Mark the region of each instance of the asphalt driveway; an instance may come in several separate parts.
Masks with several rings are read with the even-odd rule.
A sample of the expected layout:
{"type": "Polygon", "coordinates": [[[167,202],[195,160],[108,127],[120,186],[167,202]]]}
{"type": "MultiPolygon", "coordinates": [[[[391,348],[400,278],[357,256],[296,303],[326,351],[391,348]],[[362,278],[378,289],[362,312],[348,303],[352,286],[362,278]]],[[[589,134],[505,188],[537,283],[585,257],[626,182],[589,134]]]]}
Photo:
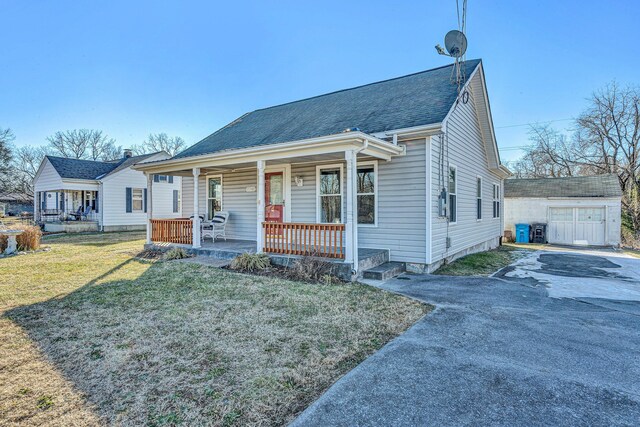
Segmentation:
{"type": "Polygon", "coordinates": [[[632,274],[640,272],[640,260],[622,262],[613,253],[571,252],[538,252],[536,256],[509,267],[493,278],[476,278],[416,275],[408,275],[383,283],[380,287],[434,304],[436,309],[401,336],[387,345],[340,380],[293,422],[294,426],[416,425],[637,425],[640,418],[640,303],[632,298],[640,283],[632,274]],[[583,284],[591,282],[601,288],[601,281],[612,281],[626,298],[616,299],[616,291],[596,299],[583,284]],[[555,286],[575,295],[552,294],[555,286]],[[582,290],[572,291],[571,281],[582,290]]]}

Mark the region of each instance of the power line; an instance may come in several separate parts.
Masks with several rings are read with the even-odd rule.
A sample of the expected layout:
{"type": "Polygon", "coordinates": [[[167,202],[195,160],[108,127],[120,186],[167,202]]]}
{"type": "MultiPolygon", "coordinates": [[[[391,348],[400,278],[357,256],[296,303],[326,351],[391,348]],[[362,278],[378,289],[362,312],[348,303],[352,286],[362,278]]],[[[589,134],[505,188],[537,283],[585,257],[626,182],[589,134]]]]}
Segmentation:
{"type": "Polygon", "coordinates": [[[568,118],[564,119],[560,119],[545,121],[540,121],[521,124],[519,124],[500,126],[496,127],[496,129],[509,128],[517,127],[532,126],[538,124],[550,123],[566,121],[570,121],[575,120],[572,118],[568,118]]]}

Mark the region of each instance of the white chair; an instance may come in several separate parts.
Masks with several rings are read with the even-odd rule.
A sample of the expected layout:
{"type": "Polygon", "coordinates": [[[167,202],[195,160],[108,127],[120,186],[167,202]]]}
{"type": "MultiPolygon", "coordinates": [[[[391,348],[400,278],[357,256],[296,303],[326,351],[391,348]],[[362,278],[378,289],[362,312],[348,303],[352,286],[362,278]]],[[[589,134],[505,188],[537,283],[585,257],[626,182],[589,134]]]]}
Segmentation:
{"type": "Polygon", "coordinates": [[[226,242],[226,225],[228,221],[229,215],[228,211],[220,211],[216,212],[212,220],[202,224],[202,230],[201,235],[202,241],[206,237],[210,237],[214,242],[216,237],[222,237],[226,242]]]}

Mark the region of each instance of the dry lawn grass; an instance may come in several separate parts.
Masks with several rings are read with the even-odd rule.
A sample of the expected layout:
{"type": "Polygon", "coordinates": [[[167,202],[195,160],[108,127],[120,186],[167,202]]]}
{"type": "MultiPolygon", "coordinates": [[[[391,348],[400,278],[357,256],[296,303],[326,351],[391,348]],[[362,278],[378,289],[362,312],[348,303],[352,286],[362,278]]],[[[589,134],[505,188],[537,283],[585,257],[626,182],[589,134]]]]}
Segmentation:
{"type": "Polygon", "coordinates": [[[44,241],[52,251],[0,260],[0,425],[285,425],[343,374],[421,317],[429,308],[415,302],[361,285],[314,285],[273,278],[244,275],[210,267],[177,262],[152,262],[134,257],[142,246],[141,234],[125,233],[117,234],[54,237],[44,241]]]}
{"type": "Polygon", "coordinates": [[[471,254],[460,258],[439,268],[434,274],[457,276],[488,276],[496,272],[512,263],[535,248],[528,247],[524,248],[520,245],[508,244],[492,250],[471,254]]]}

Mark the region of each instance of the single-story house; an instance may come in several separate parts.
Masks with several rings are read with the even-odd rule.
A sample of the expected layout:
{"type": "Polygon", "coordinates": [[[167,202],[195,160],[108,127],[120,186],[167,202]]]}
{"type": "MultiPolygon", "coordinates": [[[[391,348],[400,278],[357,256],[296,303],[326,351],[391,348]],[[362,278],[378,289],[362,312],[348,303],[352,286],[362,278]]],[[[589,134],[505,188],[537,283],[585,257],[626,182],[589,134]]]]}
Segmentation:
{"type": "Polygon", "coordinates": [[[21,192],[0,193],[0,216],[9,215],[14,216],[21,215],[25,213],[29,214],[33,214],[33,197],[28,194],[21,192]]]}
{"type": "Polygon", "coordinates": [[[621,236],[621,190],[617,175],[602,175],[555,178],[515,179],[505,180],[505,228],[515,233],[515,224],[527,224],[540,223],[547,224],[547,241],[553,244],[574,245],[619,246],[621,236]]]}
{"type": "MultiPolygon", "coordinates": [[[[169,174],[182,176],[183,201],[181,217],[186,218],[198,213],[207,221],[218,211],[229,212],[226,237],[245,243],[248,250],[286,257],[311,253],[332,258],[348,266],[354,276],[381,263],[395,262],[414,271],[431,271],[443,262],[468,253],[498,247],[502,233],[502,180],[511,174],[500,162],[481,59],[461,63],[467,77],[459,92],[451,65],[258,110],[247,113],[170,159],[139,164],[133,168],[149,174],[169,174]]],[[[196,215],[190,223],[172,227],[170,220],[157,220],[155,206],[149,210],[148,243],[165,241],[187,243],[194,249],[224,247],[224,242],[203,243],[201,237],[201,219],[196,215]]]]}
{"type": "MultiPolygon", "coordinates": [[[[132,156],[131,150],[126,150],[123,158],[111,161],[95,161],[46,156],[41,163],[34,180],[35,197],[33,203],[36,222],[44,223],[46,231],[109,231],[145,229],[147,222],[147,176],[139,171],[132,169],[133,164],[164,160],[170,157],[165,151],[136,156],[132,156]]],[[[181,211],[180,203],[182,183],[180,177],[158,175],[151,178],[157,182],[153,200],[157,218],[174,217],[181,211]]]]}

